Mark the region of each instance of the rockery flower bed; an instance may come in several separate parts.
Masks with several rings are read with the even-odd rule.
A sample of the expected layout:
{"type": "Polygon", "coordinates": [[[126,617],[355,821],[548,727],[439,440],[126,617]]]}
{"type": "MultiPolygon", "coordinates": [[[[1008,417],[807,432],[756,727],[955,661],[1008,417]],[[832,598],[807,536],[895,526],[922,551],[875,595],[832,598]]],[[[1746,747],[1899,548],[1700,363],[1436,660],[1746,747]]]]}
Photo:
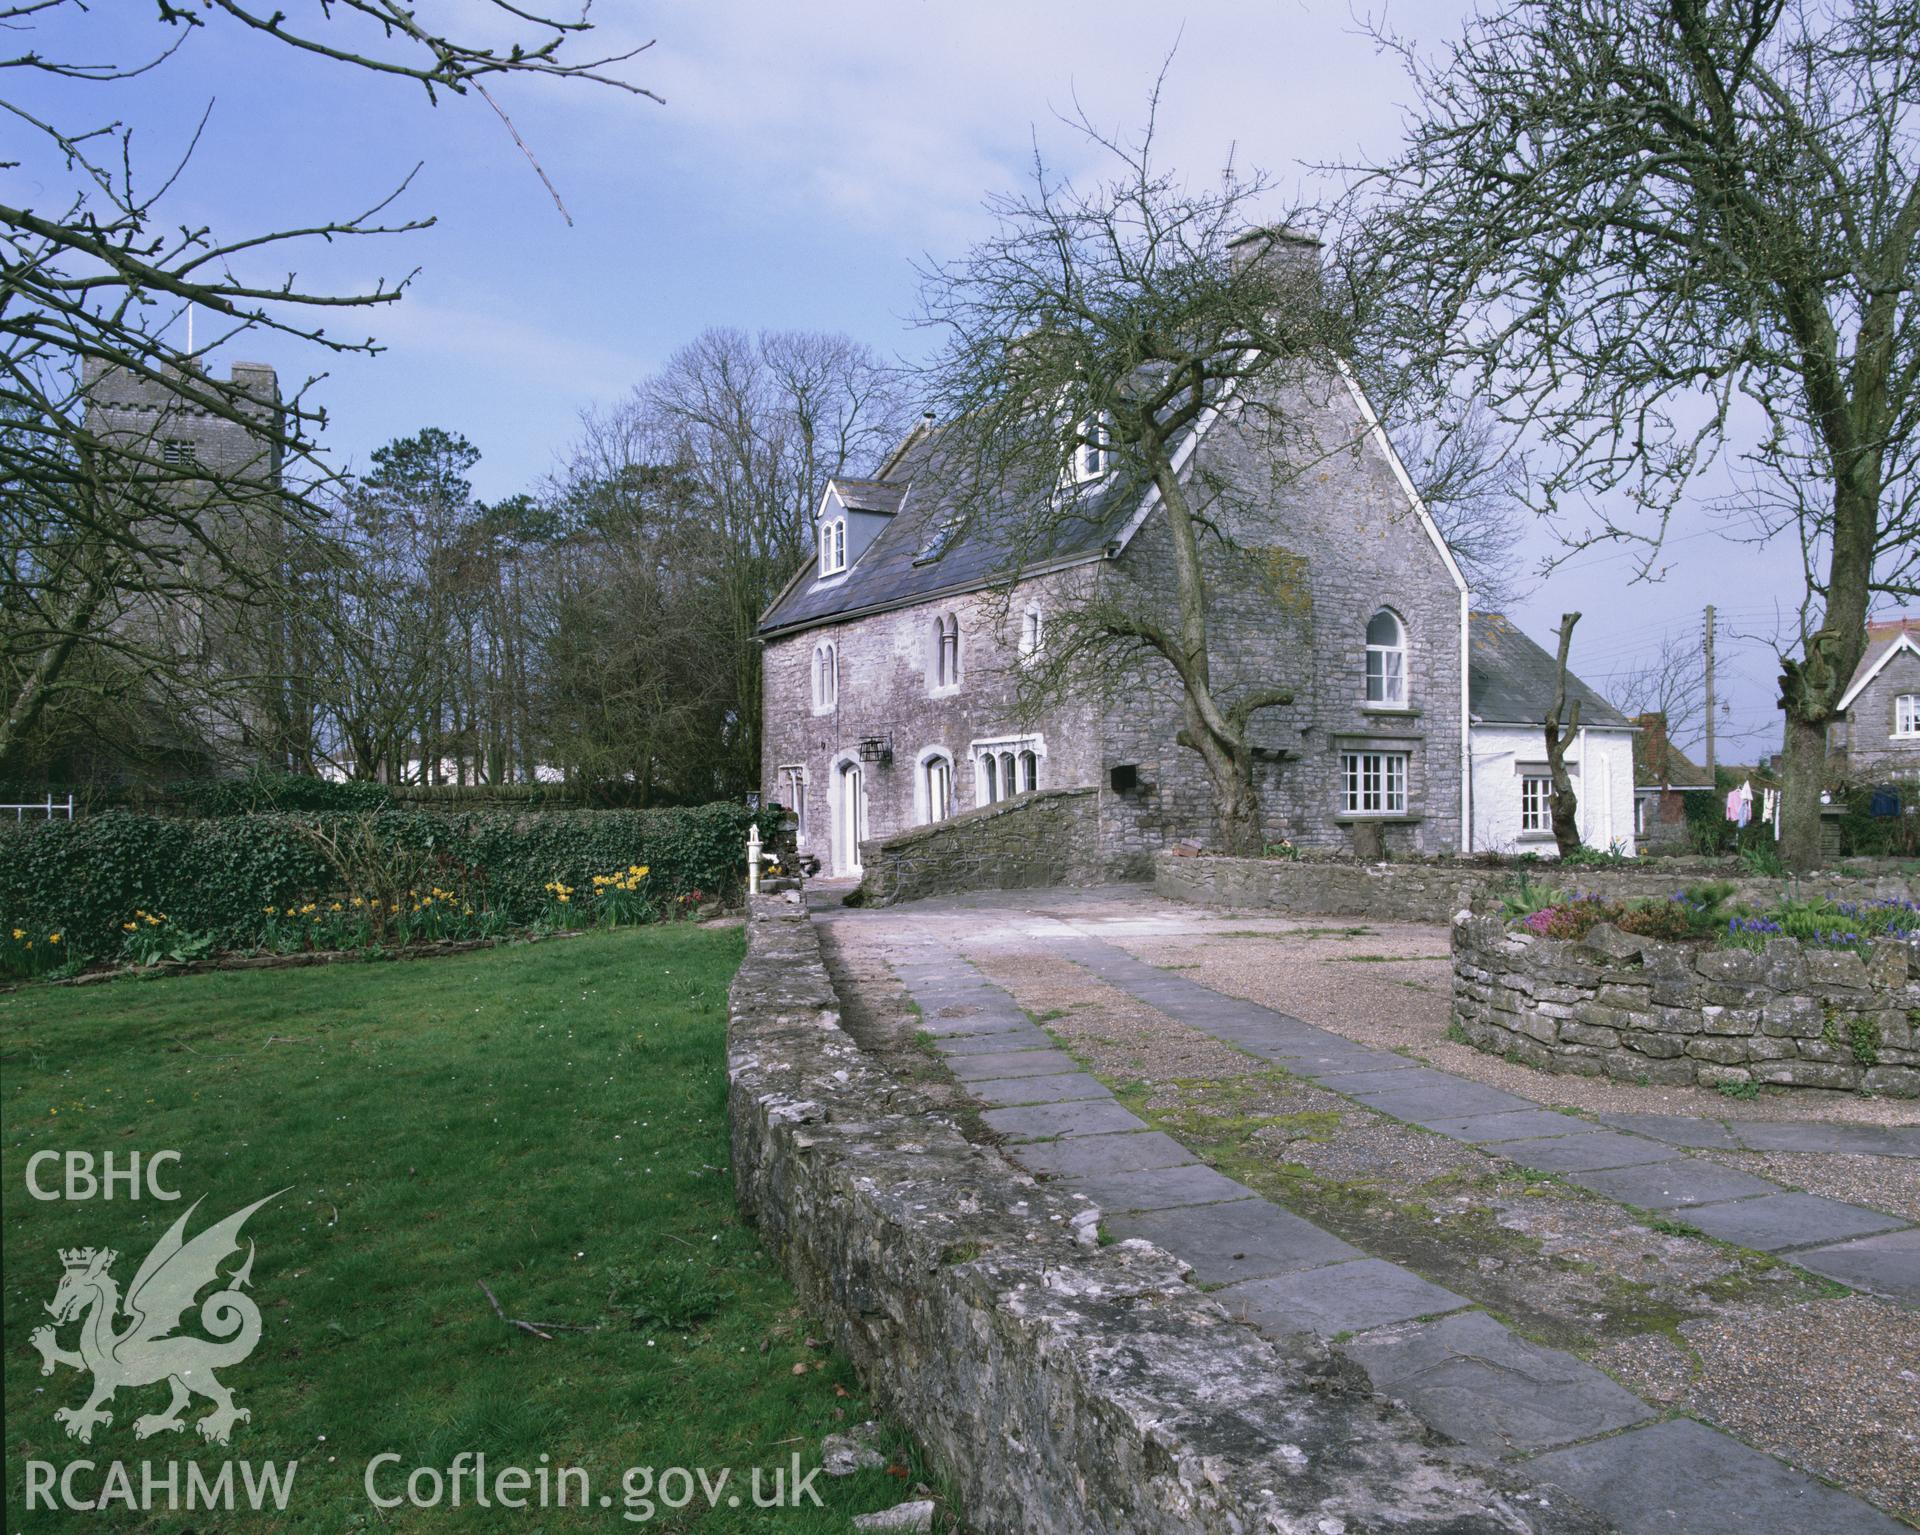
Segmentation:
{"type": "Polygon", "coordinates": [[[1727,887],[1703,886],[1675,892],[1666,901],[1610,902],[1523,886],[1499,916],[1460,916],[1453,926],[1454,1022],[1459,1034],[1479,1048],[1548,1069],[1653,1083],[1713,1085],[1740,1097],[1770,1086],[1920,1095],[1920,909],[1903,900],[1844,903],[1783,898],[1760,910],[1729,905],[1727,887]]]}

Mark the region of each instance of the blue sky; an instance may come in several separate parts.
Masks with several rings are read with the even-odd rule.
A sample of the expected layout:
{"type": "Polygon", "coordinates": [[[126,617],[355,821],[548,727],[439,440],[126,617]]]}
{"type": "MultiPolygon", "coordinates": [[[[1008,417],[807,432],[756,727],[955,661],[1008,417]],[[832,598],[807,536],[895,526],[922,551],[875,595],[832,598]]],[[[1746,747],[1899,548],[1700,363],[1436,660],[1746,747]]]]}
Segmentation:
{"type": "MultiPolygon", "coordinates": [[[[417,86],[362,77],[214,25],[201,29],[174,60],[93,108],[138,123],[141,164],[172,163],[211,104],[204,139],[169,198],[173,217],[233,234],[336,217],[377,202],[422,163],[394,213],[438,223],[402,237],[309,248],[297,258],[301,279],[327,288],[420,272],[401,305],[343,316],[342,333],[376,335],[388,349],[376,359],[328,358],[273,338],[245,337],[223,355],[271,361],[288,384],[326,370],[313,393],[331,412],[330,452],[353,465],[386,440],[432,424],[465,433],[485,454],[475,481],[487,498],[533,487],[564,453],[582,409],[617,399],[686,340],[711,325],[842,330],[892,355],[915,356],[925,339],[910,328],[917,259],[956,253],[982,228],[981,197],[1022,179],[1034,141],[1063,170],[1087,163],[1085,147],[1056,118],[1076,102],[1114,128],[1137,124],[1162,57],[1178,44],[1162,114],[1162,155],[1198,178],[1215,173],[1227,155],[1272,172],[1285,194],[1316,192],[1311,163],[1392,153],[1407,95],[1398,65],[1358,32],[1345,0],[1190,5],[818,0],[804,6],[763,0],[600,0],[593,11],[610,44],[656,43],[625,69],[665,106],[591,86],[509,81],[497,92],[574,215],[569,228],[497,119],[477,100],[428,105],[417,86]]],[[[1575,667],[1596,684],[1654,651],[1662,634],[1699,636],[1702,604],[1715,601],[1732,622],[1721,634],[1724,758],[1778,749],[1771,650],[1753,637],[1791,609],[1800,578],[1796,554],[1696,534],[1672,545],[1664,581],[1631,584],[1632,560],[1616,552],[1579,557],[1512,609],[1517,622],[1546,643],[1563,607],[1583,610],[1575,667]]],[[[77,52],[127,57],[165,38],[148,5],[113,4],[66,32],[77,52]]],[[[1464,5],[1418,0],[1392,10],[1400,30],[1435,44],[1456,32],[1464,5]]],[[[28,201],[50,201],[58,172],[0,173],[28,201]]],[[[1530,562],[1555,552],[1553,534],[1537,527],[1528,543],[1530,562]]]]}

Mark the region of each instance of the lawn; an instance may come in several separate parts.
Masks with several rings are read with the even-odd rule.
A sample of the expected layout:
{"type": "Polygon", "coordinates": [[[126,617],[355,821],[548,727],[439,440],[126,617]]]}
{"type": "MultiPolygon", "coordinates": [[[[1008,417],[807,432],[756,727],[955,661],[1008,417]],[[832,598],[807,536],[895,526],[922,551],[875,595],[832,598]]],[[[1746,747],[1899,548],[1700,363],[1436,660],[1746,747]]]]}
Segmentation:
{"type": "MultiPolygon", "coordinates": [[[[826,1507],[755,1511],[749,1474],[817,1465],[820,1437],[869,1416],[851,1369],[816,1343],[776,1267],[736,1214],[728,1170],[724,1054],[725,992],[742,953],[741,934],[674,924],[436,960],[159,979],[71,989],[27,988],[0,997],[0,1165],[4,1169],[5,1527],[11,1531],[90,1525],[143,1530],[622,1529],[845,1531],[850,1514],[898,1503],[923,1471],[898,1437],[881,1441],[896,1468],[810,1482],[826,1507]],[[31,1337],[63,1277],[59,1249],[111,1246],[123,1291],[156,1241],[197,1198],[188,1237],[274,1191],[220,1270],[231,1274],[257,1243],[249,1290],[263,1318],[259,1346],[218,1375],[250,1416],[221,1448],[193,1429],[211,1404],[196,1396],[183,1431],[136,1439],[133,1419],[167,1408],[166,1383],[122,1388],[89,1446],[69,1438],[53,1412],[83,1403],[89,1380],[69,1367],[43,1377],[31,1337]],[[26,1463],[95,1461],[73,1484],[78,1497],[99,1496],[110,1461],[139,1462],[195,1459],[212,1481],[222,1463],[299,1462],[284,1512],[186,1512],[130,1513],[25,1512],[26,1463]],[[375,1509],[362,1486],[371,1459],[380,1496],[399,1496],[413,1467],[448,1468],[462,1451],[486,1456],[487,1469],[581,1467],[591,1479],[591,1508],[475,1508],[469,1479],[461,1507],[375,1509]],[[184,1196],[41,1201],[28,1193],[27,1162],[39,1152],[180,1153],[158,1179],[184,1196]],[[686,1508],[623,1501],[629,1466],[732,1472],[713,1512],[698,1481],[686,1508]],[[508,1317],[584,1328],[535,1337],[502,1323],[479,1287],[485,1281],[508,1317]]],[[[40,1186],[60,1186],[62,1164],[40,1163],[40,1186]]],[[[61,1347],[76,1348],[77,1320],[58,1329],[61,1347]]],[[[658,1492],[676,1501],[690,1482],[672,1478],[658,1492]]]]}

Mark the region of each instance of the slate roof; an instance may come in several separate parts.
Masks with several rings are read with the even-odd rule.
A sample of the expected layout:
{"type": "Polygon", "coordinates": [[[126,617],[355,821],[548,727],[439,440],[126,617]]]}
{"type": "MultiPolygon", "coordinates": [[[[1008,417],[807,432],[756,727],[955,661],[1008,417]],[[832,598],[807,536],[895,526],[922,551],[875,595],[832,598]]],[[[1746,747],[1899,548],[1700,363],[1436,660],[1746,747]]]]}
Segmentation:
{"type": "MultiPolygon", "coordinates": [[[[1552,708],[1556,678],[1556,659],[1500,614],[1474,613],[1470,615],[1469,668],[1469,704],[1472,718],[1489,723],[1542,724],[1552,708]]],[[[1569,707],[1578,698],[1581,726],[1630,729],[1633,723],[1569,670],[1567,693],[1569,707]]]]}
{"type": "Polygon", "coordinates": [[[1904,617],[1888,621],[1869,622],[1867,626],[1867,645],[1846,690],[1846,695],[1852,695],[1872,674],[1904,634],[1920,646],[1920,618],[1904,617]]]}
{"type": "MultiPolygon", "coordinates": [[[[843,577],[819,578],[813,560],[802,568],[762,617],[758,632],[763,636],[946,593],[982,588],[1004,578],[1015,558],[1014,539],[1025,520],[1013,506],[968,508],[969,516],[960,518],[959,475],[946,470],[941,461],[942,431],[937,428],[917,427],[875,480],[833,480],[849,506],[894,514],[843,577]],[[935,554],[938,532],[953,522],[957,535],[935,554]]],[[[1096,557],[1120,536],[1131,514],[1139,507],[1145,488],[1118,482],[1083,490],[1073,516],[1062,516],[1046,548],[1018,551],[1025,567],[1096,557]]]]}
{"type": "Polygon", "coordinates": [[[899,480],[865,480],[841,477],[831,481],[842,503],[850,509],[892,515],[898,513],[907,491],[907,482],[899,480]]]}

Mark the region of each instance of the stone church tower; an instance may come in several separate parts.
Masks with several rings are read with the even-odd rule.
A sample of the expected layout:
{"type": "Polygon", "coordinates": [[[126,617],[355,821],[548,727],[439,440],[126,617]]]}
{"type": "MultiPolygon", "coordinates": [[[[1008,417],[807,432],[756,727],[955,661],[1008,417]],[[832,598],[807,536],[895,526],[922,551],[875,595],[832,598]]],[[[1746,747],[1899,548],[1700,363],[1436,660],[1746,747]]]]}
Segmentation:
{"type": "Polygon", "coordinates": [[[125,605],[115,622],[155,657],[150,705],[171,728],[167,747],[220,767],[241,767],[279,756],[270,692],[282,667],[275,619],[244,600],[252,583],[239,573],[268,571],[284,558],[282,434],[285,420],[276,371],[264,363],[235,362],[227,376],[247,397],[240,422],[206,409],[165,382],[90,361],[84,379],[88,432],[129,456],[148,487],[135,504],[137,541],[150,553],[145,591],[125,605]]]}

